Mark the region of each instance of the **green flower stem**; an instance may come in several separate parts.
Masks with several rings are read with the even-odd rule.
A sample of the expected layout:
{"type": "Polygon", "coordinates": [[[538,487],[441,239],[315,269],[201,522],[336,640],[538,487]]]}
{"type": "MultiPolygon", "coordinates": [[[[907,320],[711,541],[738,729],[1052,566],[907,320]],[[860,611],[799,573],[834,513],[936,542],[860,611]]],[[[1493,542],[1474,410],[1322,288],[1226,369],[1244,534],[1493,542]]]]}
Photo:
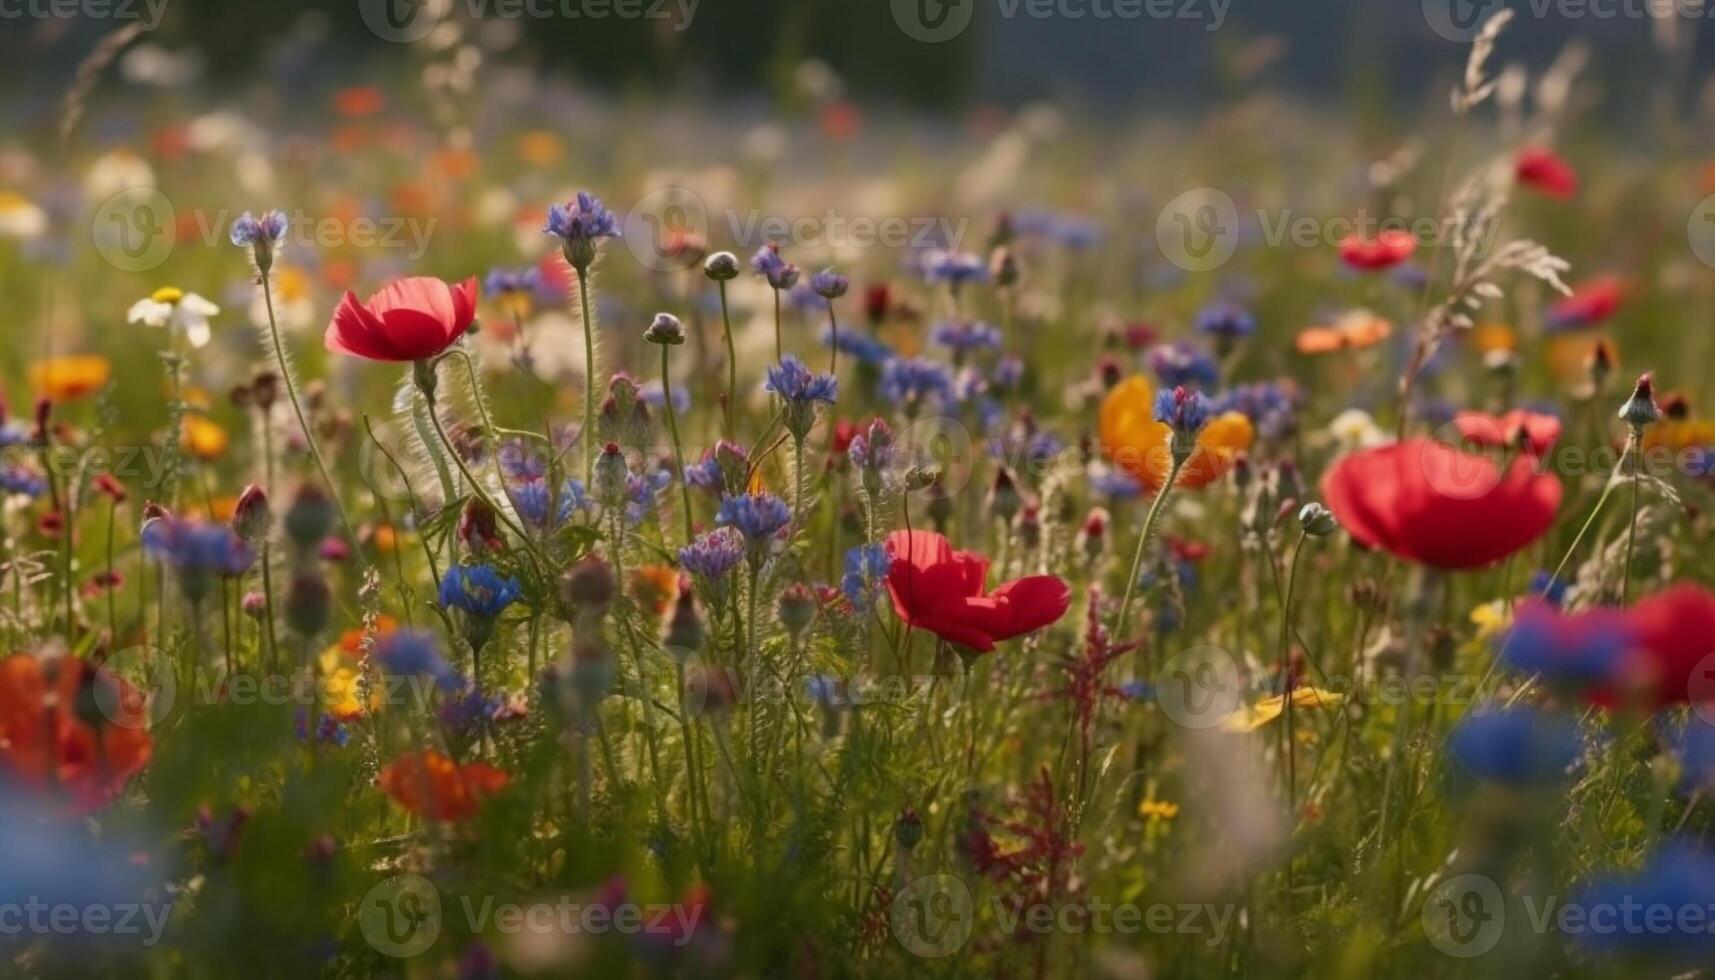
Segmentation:
{"type": "Polygon", "coordinates": [[[722,314],[724,339],[727,350],[728,383],[725,410],[726,420],[726,437],[733,440],[737,439],[735,416],[736,386],[736,346],[731,326],[725,280],[718,283],[722,314]]]}
{"type": "Polygon", "coordinates": [[[665,410],[673,443],[679,483],[681,491],[685,542],[689,545],[693,538],[693,521],[691,495],[686,480],[684,459],[673,399],[668,364],[670,345],[662,344],[661,349],[661,372],[665,410]]]}
{"type": "Polygon", "coordinates": [[[1293,703],[1293,676],[1290,665],[1290,639],[1292,628],[1292,604],[1295,592],[1296,578],[1304,545],[1309,535],[1302,529],[1292,551],[1282,604],[1282,616],[1279,643],[1279,656],[1285,682],[1283,689],[1284,700],[1283,704],[1287,795],[1289,811],[1296,809],[1296,782],[1293,703]]]}
{"type": "Polygon", "coordinates": [[[1168,473],[1148,512],[1140,534],[1121,603],[1111,633],[1116,643],[1124,639],[1128,613],[1142,565],[1147,545],[1165,503],[1174,488],[1178,476],[1189,457],[1175,453],[1168,473]]]}
{"type": "Polygon", "coordinates": [[[594,334],[595,326],[592,319],[586,266],[575,269],[577,275],[584,332],[586,360],[585,369],[585,399],[583,425],[580,436],[584,451],[584,478],[586,486],[593,486],[594,442],[596,411],[596,372],[594,334]]]}
{"type": "Polygon", "coordinates": [[[303,410],[294,376],[288,366],[272,300],[269,276],[263,272],[258,279],[264,296],[271,341],[283,383],[312,457],[332,500],[342,528],[355,554],[362,555],[361,545],[340,496],[338,487],[332,478],[311,427],[303,410]]]}

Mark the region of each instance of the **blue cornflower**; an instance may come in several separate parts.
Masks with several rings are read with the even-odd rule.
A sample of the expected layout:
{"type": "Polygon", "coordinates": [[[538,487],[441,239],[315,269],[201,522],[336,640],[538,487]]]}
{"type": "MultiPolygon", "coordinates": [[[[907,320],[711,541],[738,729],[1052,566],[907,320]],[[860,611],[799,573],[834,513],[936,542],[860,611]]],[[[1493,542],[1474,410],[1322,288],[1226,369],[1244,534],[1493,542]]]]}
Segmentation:
{"type": "Polygon", "coordinates": [[[739,495],[724,495],[716,516],[717,523],[734,527],[753,545],[759,542],[765,542],[787,526],[791,519],[791,508],[784,500],[766,491],[739,495]]]}
{"type": "Polygon", "coordinates": [[[834,403],[837,396],[837,380],[830,374],[816,374],[794,355],[787,354],[778,365],[767,368],[765,387],[788,401],[804,403],[815,402],[834,403]]]}
{"type": "Polygon", "coordinates": [[[708,582],[717,582],[732,571],[745,557],[743,536],[732,527],[720,527],[697,537],[691,544],[680,549],[678,554],[681,567],[708,582]]]}
{"type": "Polygon", "coordinates": [[[806,282],[800,281],[786,293],[787,304],[793,309],[803,312],[819,311],[826,308],[826,301],[806,282]]]}
{"type": "Polygon", "coordinates": [[[1568,583],[1545,570],[1539,570],[1534,573],[1529,581],[1528,588],[1529,593],[1539,597],[1557,607],[1563,605],[1568,589],[1568,583]]]}
{"type": "Polygon", "coordinates": [[[640,525],[654,511],[658,495],[672,485],[672,472],[664,467],[656,467],[643,473],[628,474],[626,481],[626,521],[632,526],[640,525]]]}
{"type": "Polygon", "coordinates": [[[1105,467],[1093,468],[1089,475],[1090,486],[1093,491],[1114,501],[1133,499],[1141,495],[1142,489],[1138,481],[1128,474],[1122,471],[1105,467]]]}
{"type": "MultiPolygon", "coordinates": [[[[551,489],[545,478],[521,481],[510,489],[510,498],[518,514],[530,525],[541,528],[549,525],[551,489]]],[[[557,504],[554,508],[552,526],[563,526],[575,511],[589,509],[590,503],[585,488],[579,480],[569,478],[564,481],[557,495],[557,504]]]]}
{"type": "Polygon", "coordinates": [[[1706,964],[1715,954],[1715,934],[1710,928],[1708,910],[1715,905],[1715,857],[1686,843],[1674,842],[1662,846],[1640,871],[1594,879],[1573,896],[1568,906],[1582,910],[1590,927],[1577,933],[1577,942],[1592,950],[1706,964]]]}
{"type": "Polygon", "coordinates": [[[776,290],[789,290],[797,283],[800,273],[797,266],[789,262],[781,255],[779,244],[769,243],[760,248],[753,256],[750,263],[753,272],[764,277],[771,287],[776,290]]]}
{"type": "Polygon", "coordinates": [[[458,609],[470,616],[491,619],[496,617],[521,596],[521,586],[516,579],[503,577],[491,565],[459,565],[448,569],[440,583],[439,600],[443,608],[458,609]]]}
{"type": "Polygon", "coordinates": [[[1544,714],[1531,707],[1480,711],[1463,718],[1448,737],[1447,747],[1459,772],[1477,780],[1516,787],[1549,785],[1561,781],[1579,754],[1579,738],[1576,728],[1570,722],[1544,714]]]}
{"type": "MultiPolygon", "coordinates": [[[[346,725],[330,714],[322,714],[317,720],[317,742],[330,743],[342,748],[349,744],[350,735],[346,725]]],[[[309,741],[309,726],[308,711],[300,707],[295,711],[294,724],[297,739],[301,742],[309,741]]]]}
{"type": "Polygon", "coordinates": [[[463,683],[441,654],[434,635],[425,631],[411,630],[400,630],[385,635],[377,641],[373,654],[374,660],[386,674],[401,677],[427,677],[443,690],[455,690],[463,683]]]}
{"type": "Polygon", "coordinates": [[[853,437],[847,449],[847,456],[852,466],[865,473],[867,478],[890,466],[893,458],[894,437],[891,429],[884,420],[877,419],[866,429],[853,437]]]}
{"type": "Polygon", "coordinates": [[[711,453],[699,462],[686,465],[684,470],[686,485],[717,495],[725,490],[725,482],[723,472],[716,458],[711,453]]]}
{"type": "Polygon", "coordinates": [[[233,224],[230,231],[230,241],[237,247],[253,247],[260,241],[270,247],[276,247],[282,244],[288,227],[288,220],[285,214],[278,210],[268,210],[259,219],[249,211],[243,212],[233,224]]]}
{"type": "MultiPolygon", "coordinates": [[[[644,384],[639,391],[639,395],[645,403],[655,408],[664,408],[666,402],[663,385],[658,381],[652,381],[644,384]]],[[[689,412],[691,407],[691,396],[685,385],[673,388],[673,405],[675,412],[682,415],[689,412]]]]}
{"type": "Polygon", "coordinates": [[[474,685],[465,687],[443,700],[437,713],[442,726],[455,737],[468,738],[476,735],[491,722],[504,705],[504,699],[486,695],[474,685]]]}
{"type": "Polygon", "coordinates": [[[994,369],[994,380],[997,387],[1008,390],[1017,388],[1021,382],[1024,374],[1025,368],[1023,360],[1016,356],[1009,355],[1001,359],[994,369]]]}
{"type": "Polygon", "coordinates": [[[1291,434],[1296,426],[1297,390],[1288,383],[1270,382],[1259,382],[1231,388],[1214,399],[1211,410],[1215,413],[1238,412],[1250,419],[1260,435],[1266,440],[1278,440],[1291,434]]]}
{"type": "Polygon", "coordinates": [[[585,270],[594,260],[599,239],[621,236],[619,222],[599,199],[587,192],[579,192],[571,203],[551,205],[543,232],[563,239],[562,249],[574,269],[585,270]]]}
{"type": "Polygon", "coordinates": [[[968,283],[983,281],[988,275],[987,264],[976,254],[937,249],[925,255],[922,264],[923,276],[932,283],[946,283],[955,292],[962,286],[968,283]]]}
{"type": "Polygon", "coordinates": [[[236,576],[247,570],[254,561],[254,551],[226,525],[166,517],[151,521],[144,536],[145,551],[182,572],[200,572],[226,576],[236,576]]]}
{"type": "Polygon", "coordinates": [[[1212,388],[1218,381],[1218,366],[1211,356],[1188,343],[1181,342],[1160,345],[1152,349],[1148,357],[1149,366],[1164,386],[1190,386],[1212,388]]]}
{"type": "Polygon", "coordinates": [[[1210,401],[1198,391],[1180,386],[1157,392],[1154,404],[1154,420],[1171,426],[1176,436],[1193,437],[1206,426],[1212,414],[1210,401]]]}
{"type": "Polygon", "coordinates": [[[977,321],[950,321],[938,324],[931,330],[931,340],[961,354],[980,349],[998,349],[1001,345],[1001,335],[998,329],[988,324],[977,321]]]}
{"type": "Polygon", "coordinates": [[[893,350],[886,344],[866,332],[849,330],[840,332],[836,335],[832,330],[823,332],[822,339],[823,344],[835,346],[840,352],[849,354],[863,364],[879,364],[884,363],[893,356],[893,350]]]}
{"type": "Polygon", "coordinates": [[[24,468],[15,466],[0,467],[0,488],[8,493],[34,497],[39,496],[46,491],[47,485],[43,478],[24,468]]]}
{"type": "Polygon", "coordinates": [[[954,401],[953,380],[946,366],[920,359],[895,358],[884,365],[880,381],[881,394],[886,401],[903,406],[908,415],[913,414],[922,404],[954,401]]]}
{"type": "Polygon", "coordinates": [[[1228,301],[1219,301],[1200,310],[1195,317],[1194,326],[1197,332],[1209,335],[1215,339],[1218,345],[1229,347],[1251,336],[1256,330],[1256,319],[1247,311],[1235,303],[1228,301]]]}
{"type": "Polygon", "coordinates": [[[829,301],[843,296],[849,291],[850,282],[848,278],[838,273],[833,268],[825,268],[810,277],[810,287],[816,294],[829,301]]]}
{"type": "Polygon", "coordinates": [[[1579,691],[1608,686],[1622,678],[1629,652],[1637,646],[1637,638],[1628,618],[1620,611],[1599,608],[1568,615],[1531,602],[1521,609],[1513,626],[1497,640],[1499,662],[1525,675],[1539,675],[1551,686],[1579,691]]]}
{"type": "Polygon", "coordinates": [[[863,614],[869,611],[874,594],[888,574],[892,559],[882,544],[872,543],[849,549],[844,556],[844,573],[841,580],[841,590],[856,612],[863,614]]]}
{"type": "Polygon", "coordinates": [[[1715,725],[1702,716],[1702,705],[1688,713],[1680,723],[1668,728],[1665,740],[1671,752],[1679,761],[1682,774],[1682,785],[1686,791],[1715,790],[1715,725]]]}
{"type": "Polygon", "coordinates": [[[488,272],[484,282],[484,290],[491,298],[511,294],[534,294],[541,288],[542,280],[540,270],[536,267],[517,269],[495,267],[488,272]]]}

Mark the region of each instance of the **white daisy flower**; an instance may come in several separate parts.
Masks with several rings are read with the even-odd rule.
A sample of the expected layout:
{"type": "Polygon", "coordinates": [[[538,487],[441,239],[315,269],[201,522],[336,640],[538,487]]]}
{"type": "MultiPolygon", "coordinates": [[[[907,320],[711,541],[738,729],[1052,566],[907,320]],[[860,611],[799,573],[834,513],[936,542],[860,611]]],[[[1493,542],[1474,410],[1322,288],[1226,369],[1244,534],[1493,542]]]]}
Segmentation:
{"type": "Polygon", "coordinates": [[[166,327],[175,331],[182,331],[193,348],[199,348],[207,344],[210,338],[209,318],[220,313],[219,307],[197,294],[183,291],[175,287],[162,287],[146,298],[135,302],[127,313],[128,323],[140,323],[153,327],[166,327]]]}

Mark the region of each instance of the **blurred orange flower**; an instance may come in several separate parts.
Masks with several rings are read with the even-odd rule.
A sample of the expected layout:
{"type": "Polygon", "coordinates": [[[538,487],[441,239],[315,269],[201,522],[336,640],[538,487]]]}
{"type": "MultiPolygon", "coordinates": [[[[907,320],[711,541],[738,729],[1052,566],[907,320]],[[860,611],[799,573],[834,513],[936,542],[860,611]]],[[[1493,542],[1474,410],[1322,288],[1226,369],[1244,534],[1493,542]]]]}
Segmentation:
{"type": "Polygon", "coordinates": [[[38,360],[31,365],[29,372],[31,387],[40,395],[57,402],[72,401],[96,392],[105,386],[111,377],[111,364],[106,358],[96,355],[76,355],[38,360]]]}
{"type": "Polygon", "coordinates": [[[1386,339],[1391,333],[1392,326],[1390,322],[1365,310],[1355,310],[1342,314],[1332,325],[1308,327],[1298,333],[1295,346],[1300,353],[1311,355],[1328,353],[1349,349],[1360,349],[1372,346],[1386,339]]]}
{"type": "Polygon", "coordinates": [[[510,780],[506,773],[483,763],[459,764],[435,750],[403,753],[379,773],[379,787],[409,812],[440,821],[459,821],[475,816],[483,798],[504,788],[510,780]]]}
{"type": "Polygon", "coordinates": [[[223,427],[203,415],[188,414],[183,418],[181,445],[191,455],[206,461],[217,459],[225,453],[230,441],[229,435],[223,427]]]}
{"type": "MultiPolygon", "coordinates": [[[[1159,488],[1170,468],[1169,426],[1154,419],[1154,388],[1146,378],[1135,374],[1114,387],[1102,403],[1099,414],[1099,435],[1103,450],[1117,467],[1137,478],[1146,488],[1159,488]]],[[[1249,419],[1239,412],[1227,412],[1214,417],[1198,436],[1196,449],[1181,471],[1177,486],[1198,489],[1221,478],[1228,471],[1238,453],[1248,450],[1254,440],[1254,429],[1249,419]]]]}
{"type": "Polygon", "coordinates": [[[31,787],[64,793],[76,811],[85,814],[101,808],[118,796],[129,779],[144,768],[151,755],[147,699],[121,678],[101,673],[87,661],[65,657],[46,661],[24,653],[0,660],[0,771],[31,787]],[[75,706],[88,702],[98,683],[110,692],[95,702],[105,717],[94,725],[75,706]]]}
{"type": "Polygon", "coordinates": [[[659,615],[678,597],[678,573],[671,567],[660,565],[644,565],[634,570],[631,575],[631,587],[634,595],[643,606],[659,615]]]}
{"type": "Polygon", "coordinates": [[[335,111],[340,115],[347,118],[359,118],[373,115],[381,111],[386,101],[380,89],[374,86],[355,86],[342,89],[334,93],[333,104],[335,111]]]}

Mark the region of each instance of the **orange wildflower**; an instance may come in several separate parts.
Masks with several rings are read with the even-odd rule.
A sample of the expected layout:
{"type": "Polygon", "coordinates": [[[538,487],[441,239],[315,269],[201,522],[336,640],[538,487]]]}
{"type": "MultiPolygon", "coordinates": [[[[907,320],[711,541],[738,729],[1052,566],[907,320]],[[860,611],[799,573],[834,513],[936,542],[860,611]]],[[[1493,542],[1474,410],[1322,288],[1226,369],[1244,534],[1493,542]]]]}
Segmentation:
{"type": "Polygon", "coordinates": [[[1342,350],[1367,348],[1381,342],[1391,334],[1392,326],[1390,322],[1365,310],[1353,310],[1341,315],[1332,325],[1308,327],[1298,333],[1295,344],[1300,353],[1310,355],[1329,353],[1342,350]]]}
{"type": "Polygon", "coordinates": [[[644,607],[653,611],[658,615],[664,612],[677,597],[678,589],[678,573],[672,568],[660,565],[644,565],[631,572],[631,586],[633,594],[644,607]]]}
{"type": "Polygon", "coordinates": [[[77,813],[91,813],[116,799],[130,778],[147,766],[152,747],[146,698],[121,678],[99,672],[89,661],[70,658],[42,660],[27,654],[17,654],[0,661],[0,771],[28,786],[63,793],[77,813]],[[77,706],[94,701],[102,718],[91,718],[77,706]]]}
{"type": "MultiPolygon", "coordinates": [[[[1151,489],[1160,487],[1171,467],[1169,426],[1154,419],[1154,388],[1146,378],[1135,374],[1114,387],[1101,404],[1098,429],[1102,447],[1113,463],[1151,489]]],[[[1181,471],[1177,486],[1198,489],[1221,478],[1229,470],[1236,456],[1249,448],[1254,440],[1254,430],[1249,418],[1238,412],[1225,412],[1213,418],[1198,436],[1196,449],[1181,471]]]]}
{"type": "Polygon", "coordinates": [[[107,384],[111,376],[111,365],[107,358],[97,355],[76,355],[38,360],[31,365],[29,372],[31,386],[40,395],[57,402],[76,400],[98,391],[107,384]]]}
{"type": "Polygon", "coordinates": [[[380,788],[408,811],[418,815],[449,822],[468,819],[477,813],[481,799],[504,788],[510,780],[506,773],[482,763],[459,764],[435,750],[404,753],[382,770],[379,776],[380,788]]]}
{"type": "Polygon", "coordinates": [[[230,441],[227,431],[221,426],[205,416],[188,413],[183,419],[181,443],[185,450],[193,456],[206,461],[217,459],[225,453],[230,441]]]}

